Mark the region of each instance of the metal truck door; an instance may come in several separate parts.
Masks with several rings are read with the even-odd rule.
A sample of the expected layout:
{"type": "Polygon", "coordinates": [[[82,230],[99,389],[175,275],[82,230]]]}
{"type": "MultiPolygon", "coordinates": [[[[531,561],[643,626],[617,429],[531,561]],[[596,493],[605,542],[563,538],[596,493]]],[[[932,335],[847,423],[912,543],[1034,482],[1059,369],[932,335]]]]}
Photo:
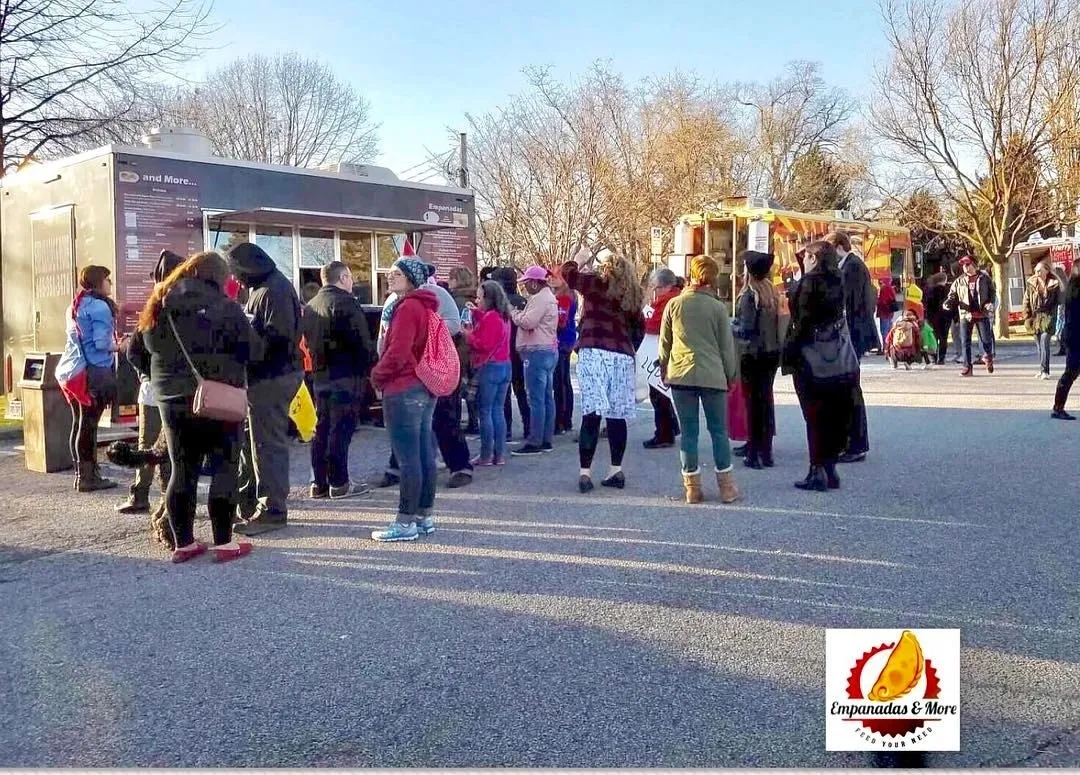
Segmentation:
{"type": "Polygon", "coordinates": [[[76,281],[74,206],[66,205],[31,214],[32,248],[32,298],[33,352],[62,352],[65,343],[66,317],[73,300],[76,281]]]}

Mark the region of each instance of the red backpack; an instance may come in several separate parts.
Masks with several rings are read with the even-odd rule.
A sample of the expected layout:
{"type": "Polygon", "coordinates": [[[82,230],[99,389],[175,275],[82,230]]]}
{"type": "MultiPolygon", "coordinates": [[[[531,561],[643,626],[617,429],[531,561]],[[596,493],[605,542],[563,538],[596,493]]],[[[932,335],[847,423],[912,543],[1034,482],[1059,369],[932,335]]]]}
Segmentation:
{"type": "Polygon", "coordinates": [[[453,393],[460,385],[460,362],[457,350],[447,327],[438,314],[428,310],[427,339],[423,353],[416,367],[415,373],[427,390],[437,397],[445,397],[453,393]]]}

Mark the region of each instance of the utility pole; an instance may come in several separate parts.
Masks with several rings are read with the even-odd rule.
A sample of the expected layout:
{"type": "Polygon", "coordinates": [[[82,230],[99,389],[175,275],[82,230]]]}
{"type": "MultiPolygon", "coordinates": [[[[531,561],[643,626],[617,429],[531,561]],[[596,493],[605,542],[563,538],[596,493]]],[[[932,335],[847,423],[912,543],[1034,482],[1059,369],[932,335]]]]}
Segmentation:
{"type": "Polygon", "coordinates": [[[465,131],[459,134],[458,159],[458,166],[457,175],[459,188],[468,188],[467,146],[466,135],[465,131]]]}

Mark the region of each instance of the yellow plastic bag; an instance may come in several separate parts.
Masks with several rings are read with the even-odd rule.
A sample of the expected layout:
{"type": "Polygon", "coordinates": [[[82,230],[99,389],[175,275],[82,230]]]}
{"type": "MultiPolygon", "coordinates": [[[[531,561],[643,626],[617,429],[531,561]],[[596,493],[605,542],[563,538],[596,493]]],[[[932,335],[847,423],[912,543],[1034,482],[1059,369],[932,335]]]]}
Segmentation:
{"type": "Polygon", "coordinates": [[[316,425],[316,413],[313,401],[306,385],[303,381],[290,405],[289,416],[295,426],[302,441],[306,443],[313,437],[316,425]]]}

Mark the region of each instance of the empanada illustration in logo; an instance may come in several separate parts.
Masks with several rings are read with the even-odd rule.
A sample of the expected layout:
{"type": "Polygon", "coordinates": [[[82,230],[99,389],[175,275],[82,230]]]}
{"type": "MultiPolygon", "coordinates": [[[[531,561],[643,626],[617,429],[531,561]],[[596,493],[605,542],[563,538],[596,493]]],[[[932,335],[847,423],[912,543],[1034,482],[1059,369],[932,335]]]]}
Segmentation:
{"type": "Polygon", "coordinates": [[[920,644],[912,632],[905,630],[890,654],[886,664],[875,681],[869,695],[871,701],[886,702],[900,698],[915,688],[924,671],[924,658],[920,644]]]}

